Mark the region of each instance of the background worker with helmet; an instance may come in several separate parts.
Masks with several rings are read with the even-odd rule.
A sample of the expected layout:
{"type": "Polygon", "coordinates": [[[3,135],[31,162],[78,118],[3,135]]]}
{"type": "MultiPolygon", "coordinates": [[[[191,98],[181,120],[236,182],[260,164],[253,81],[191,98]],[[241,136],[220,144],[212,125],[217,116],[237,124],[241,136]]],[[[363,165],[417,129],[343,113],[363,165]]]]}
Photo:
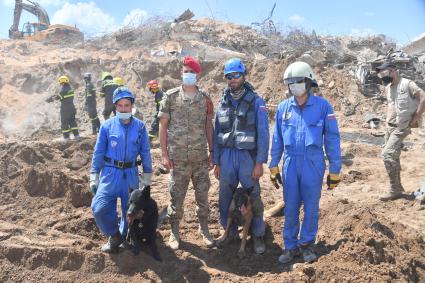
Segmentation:
{"type": "Polygon", "coordinates": [[[90,189],[94,195],[91,206],[95,220],[100,230],[109,237],[108,242],[102,247],[102,251],[110,253],[116,253],[120,244],[127,231],[127,223],[126,219],[127,205],[129,194],[140,186],[151,186],[152,164],[148,134],[144,122],[132,116],[131,110],[135,100],[134,94],[125,87],[120,87],[115,90],[113,98],[113,102],[117,110],[116,116],[104,122],[101,127],[94,150],[90,176],[90,189]],[[143,184],[139,184],[137,156],[140,156],[143,169],[143,184]],[[118,225],[117,206],[117,199],[121,198],[121,208],[122,214],[120,225],[118,225]]]}
{"type": "Polygon", "coordinates": [[[96,99],[96,91],[91,79],[92,78],[90,73],[85,73],[84,75],[85,87],[85,93],[86,101],[85,99],[86,107],[92,126],[92,134],[97,134],[100,128],[100,122],[97,114],[96,99]]]}
{"type": "Polygon", "coordinates": [[[326,99],[313,95],[311,88],[315,83],[315,78],[311,67],[303,62],[295,62],[288,66],[284,73],[284,82],[293,96],[280,103],[277,110],[271,150],[271,160],[269,165],[272,181],[277,186],[279,169],[278,165],[283,155],[282,183],[283,181],[285,207],[284,211],[285,219],[283,232],[284,252],[279,258],[280,263],[289,263],[301,252],[305,262],[311,262],[317,259],[314,249],[315,240],[318,228],[319,212],[319,204],[323,178],[326,168],[323,149],[324,146],[329,163],[329,174],[327,178],[328,188],[332,189],[336,187],[340,181],[339,175],[341,168],[340,137],[337,121],[332,107],[326,99]],[[302,203],[304,207],[304,219],[300,230],[299,211],[302,203]]]}
{"type": "Polygon", "coordinates": [[[61,103],[60,113],[61,119],[61,128],[64,140],[70,140],[70,133],[72,132],[75,138],[79,138],[79,132],[75,116],[76,114],[76,110],[73,99],[74,99],[74,91],[71,87],[69,78],[64,75],[57,78],[61,88],[58,95],[54,95],[48,98],[45,102],[51,102],[55,100],[59,99],[61,103]]]}
{"type": "Polygon", "coordinates": [[[118,86],[124,86],[124,80],[120,77],[114,77],[113,80],[118,86]]]}
{"type": "Polygon", "coordinates": [[[154,138],[158,135],[159,125],[159,120],[158,115],[160,107],[160,103],[164,95],[164,94],[161,89],[160,91],[159,85],[157,80],[152,80],[147,83],[146,87],[150,93],[154,95],[155,103],[156,107],[156,111],[153,118],[150,129],[149,134],[150,138],[154,138]]]}
{"type": "Polygon", "coordinates": [[[102,83],[100,95],[102,98],[103,96],[105,100],[105,104],[103,112],[104,119],[107,120],[110,116],[110,115],[113,111],[115,115],[117,113],[116,112],[113,101],[112,102],[114,92],[119,86],[113,79],[112,75],[108,72],[102,72],[101,77],[102,83]]]}
{"type": "MultiPolygon", "coordinates": [[[[245,80],[246,68],[242,61],[236,57],[227,61],[224,67],[224,74],[229,86],[225,90],[218,108],[215,121],[214,144],[214,175],[219,181],[219,201],[220,223],[225,230],[227,224],[228,212],[233,196],[232,186],[237,188],[239,181],[244,189],[254,188],[250,195],[253,208],[254,217],[251,226],[252,235],[255,253],[260,254],[264,253],[266,248],[264,241],[265,225],[263,218],[263,204],[261,199],[259,178],[263,175],[263,163],[267,163],[269,144],[268,114],[264,101],[254,90],[253,86],[245,80]]],[[[237,227],[233,226],[230,235],[219,243],[223,246],[238,237],[237,227]]]]}

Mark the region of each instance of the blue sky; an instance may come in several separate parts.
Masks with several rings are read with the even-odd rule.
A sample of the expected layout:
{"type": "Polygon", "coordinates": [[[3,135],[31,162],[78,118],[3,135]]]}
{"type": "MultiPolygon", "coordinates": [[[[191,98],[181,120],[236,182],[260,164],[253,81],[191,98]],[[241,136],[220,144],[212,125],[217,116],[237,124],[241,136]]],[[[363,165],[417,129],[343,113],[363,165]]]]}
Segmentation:
{"type": "MultiPolygon", "coordinates": [[[[315,29],[318,34],[353,35],[384,34],[394,39],[400,44],[405,44],[425,32],[425,0],[372,0],[338,1],[324,0],[320,1],[306,0],[263,0],[259,1],[225,0],[192,0],[170,1],[161,0],[141,1],[133,1],[127,0],[113,1],[35,0],[46,9],[53,23],[75,24],[83,31],[90,35],[99,34],[115,30],[124,24],[138,22],[140,18],[158,15],[172,19],[188,8],[195,12],[196,17],[213,17],[217,19],[248,25],[253,22],[261,21],[267,17],[273,3],[277,3],[272,20],[286,31],[292,27],[300,27],[308,31],[315,29]]],[[[0,0],[0,38],[7,38],[8,30],[12,23],[14,4],[14,0],[0,0]]],[[[23,21],[36,21],[34,17],[25,12],[23,21]]]]}

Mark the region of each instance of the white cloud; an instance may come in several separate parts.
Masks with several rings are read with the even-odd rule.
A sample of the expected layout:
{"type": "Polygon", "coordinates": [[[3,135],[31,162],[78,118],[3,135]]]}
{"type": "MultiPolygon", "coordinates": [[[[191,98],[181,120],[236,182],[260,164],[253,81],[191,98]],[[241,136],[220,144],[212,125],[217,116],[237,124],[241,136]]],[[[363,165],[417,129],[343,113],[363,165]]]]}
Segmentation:
{"type": "Polygon", "coordinates": [[[364,16],[371,17],[375,16],[375,13],[370,11],[367,11],[363,13],[364,16]]]}
{"type": "Polygon", "coordinates": [[[302,22],[306,19],[305,18],[297,14],[290,16],[288,19],[293,22],[302,22]]]}
{"type": "Polygon", "coordinates": [[[114,17],[106,13],[97,7],[96,3],[92,1],[93,2],[80,2],[73,4],[65,3],[63,7],[54,13],[51,22],[71,25],[75,25],[82,31],[91,35],[98,35],[103,33],[112,32],[118,28],[115,22],[114,17]]]}
{"type": "Polygon", "coordinates": [[[5,6],[13,6],[15,2],[14,0],[4,0],[2,1],[5,6]]]}
{"type": "Polygon", "coordinates": [[[377,33],[372,29],[370,28],[363,28],[359,29],[357,28],[352,28],[350,34],[348,35],[355,37],[366,37],[372,35],[377,33]]]}
{"type": "Polygon", "coordinates": [[[125,17],[122,24],[123,26],[127,26],[136,27],[140,25],[147,16],[148,15],[147,12],[141,9],[137,8],[130,11],[125,17]]]}

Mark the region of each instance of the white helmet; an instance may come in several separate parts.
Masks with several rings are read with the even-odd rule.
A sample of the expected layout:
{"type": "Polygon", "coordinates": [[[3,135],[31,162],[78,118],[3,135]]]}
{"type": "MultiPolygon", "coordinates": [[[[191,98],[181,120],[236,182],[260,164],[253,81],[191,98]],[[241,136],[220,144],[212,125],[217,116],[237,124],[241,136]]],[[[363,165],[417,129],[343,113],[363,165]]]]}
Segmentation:
{"type": "Polygon", "coordinates": [[[305,78],[311,80],[311,86],[316,87],[318,86],[312,69],[307,63],[299,61],[300,62],[295,62],[289,65],[286,69],[284,73],[283,79],[285,84],[288,84],[293,83],[305,78]]]}

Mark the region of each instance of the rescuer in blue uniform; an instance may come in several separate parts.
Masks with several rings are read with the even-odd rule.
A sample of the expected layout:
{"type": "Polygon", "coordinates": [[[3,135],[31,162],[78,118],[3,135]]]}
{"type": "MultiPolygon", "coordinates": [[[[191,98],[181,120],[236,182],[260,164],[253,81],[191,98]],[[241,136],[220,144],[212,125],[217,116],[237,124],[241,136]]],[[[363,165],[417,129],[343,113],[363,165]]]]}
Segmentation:
{"type": "MultiPolygon", "coordinates": [[[[242,61],[236,57],[226,62],[224,70],[224,74],[229,86],[225,90],[216,115],[214,138],[214,175],[219,181],[220,188],[219,195],[220,224],[225,228],[227,224],[228,210],[231,203],[233,194],[232,187],[237,187],[240,181],[243,188],[254,188],[250,195],[253,208],[254,217],[251,226],[251,232],[254,245],[254,251],[258,254],[263,254],[266,248],[263,237],[265,233],[265,224],[263,218],[264,207],[261,199],[259,179],[263,174],[263,164],[267,162],[269,143],[268,115],[264,101],[254,90],[253,86],[245,81],[246,69],[242,61]]],[[[229,236],[218,244],[224,245],[238,237],[235,225],[229,236]]]]}
{"type": "Polygon", "coordinates": [[[109,238],[108,242],[102,247],[102,251],[112,253],[118,252],[118,248],[122,241],[123,237],[127,231],[127,223],[126,219],[127,205],[129,194],[132,190],[139,188],[138,165],[137,157],[140,156],[143,169],[143,182],[140,186],[151,186],[152,164],[148,134],[144,122],[132,116],[131,111],[135,99],[133,94],[125,87],[120,87],[114,91],[113,102],[117,111],[116,116],[105,121],[101,126],[98,136],[93,155],[90,178],[90,187],[94,196],[91,207],[97,224],[102,233],[106,234],[109,238]],[[117,205],[117,199],[121,198],[121,219],[118,224],[117,205]]]}
{"type": "Polygon", "coordinates": [[[278,260],[282,263],[288,263],[301,253],[305,262],[311,262],[317,259],[314,249],[315,238],[318,230],[319,210],[319,203],[321,194],[322,182],[326,168],[323,149],[324,147],[329,163],[329,174],[327,178],[328,189],[334,189],[340,181],[339,175],[341,168],[340,137],[337,121],[332,107],[326,99],[313,95],[310,88],[317,85],[311,66],[303,62],[295,62],[286,69],[284,75],[284,83],[288,85],[291,97],[280,103],[277,109],[276,118],[271,150],[271,161],[269,165],[272,182],[277,186],[283,183],[285,207],[284,211],[285,219],[283,237],[285,250],[278,260]],[[299,212],[302,203],[304,207],[304,219],[300,230],[299,212]],[[281,178],[278,166],[283,154],[283,173],[281,178]]]}

